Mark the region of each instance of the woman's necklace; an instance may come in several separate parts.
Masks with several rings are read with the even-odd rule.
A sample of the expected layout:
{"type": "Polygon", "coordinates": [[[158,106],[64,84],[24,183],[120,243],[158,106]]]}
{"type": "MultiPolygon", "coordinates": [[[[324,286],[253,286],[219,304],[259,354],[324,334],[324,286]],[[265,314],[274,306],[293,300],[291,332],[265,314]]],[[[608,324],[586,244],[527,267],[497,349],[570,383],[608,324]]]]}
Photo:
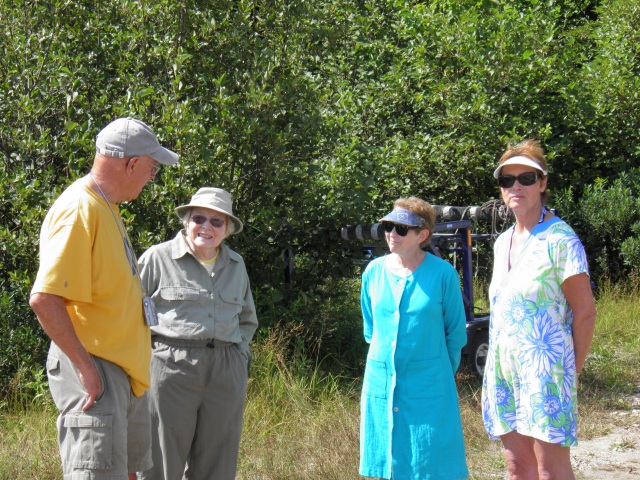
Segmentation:
{"type": "MultiPolygon", "coordinates": [[[[548,212],[548,210],[546,205],[543,205],[541,211],[541,212],[538,223],[539,224],[543,223],[546,215],[548,212]]],[[[514,226],[518,223],[516,219],[514,226]]]]}
{"type": "Polygon", "coordinates": [[[539,224],[543,223],[547,212],[547,208],[545,204],[544,206],[543,204],[540,217],[538,223],[539,224]]]}

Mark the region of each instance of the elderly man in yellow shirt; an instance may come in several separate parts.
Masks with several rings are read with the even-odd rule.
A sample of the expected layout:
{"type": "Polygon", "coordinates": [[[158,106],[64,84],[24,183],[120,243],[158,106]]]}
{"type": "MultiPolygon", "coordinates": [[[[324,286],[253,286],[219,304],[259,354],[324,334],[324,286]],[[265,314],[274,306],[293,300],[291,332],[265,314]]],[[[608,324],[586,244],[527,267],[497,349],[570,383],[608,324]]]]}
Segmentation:
{"type": "Polygon", "coordinates": [[[52,341],[47,361],[47,372],[51,394],[58,409],[58,438],[64,478],[82,479],[115,478],[135,478],[135,472],[150,468],[150,421],[145,393],[150,383],[150,324],[156,322],[152,310],[145,322],[142,303],[151,304],[142,289],[135,255],[120,216],[118,203],[137,198],[146,184],[155,178],[161,164],[174,165],[179,155],[161,146],[152,130],[141,121],[131,118],[119,118],[105,127],[96,137],[96,153],[90,173],[70,185],[52,205],[42,225],[40,239],[40,267],[31,293],[30,304],[43,328],[52,341]]]}

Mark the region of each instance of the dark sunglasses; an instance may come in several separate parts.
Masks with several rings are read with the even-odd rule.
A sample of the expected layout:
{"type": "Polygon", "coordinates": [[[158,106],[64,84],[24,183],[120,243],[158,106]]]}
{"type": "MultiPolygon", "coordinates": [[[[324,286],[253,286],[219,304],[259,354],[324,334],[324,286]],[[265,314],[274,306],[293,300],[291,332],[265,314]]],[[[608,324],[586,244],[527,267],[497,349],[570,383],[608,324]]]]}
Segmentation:
{"type": "Polygon", "coordinates": [[[195,224],[200,225],[204,225],[209,220],[210,225],[215,228],[219,228],[223,227],[226,223],[226,221],[216,218],[208,218],[203,215],[192,215],[190,218],[195,224]]]}
{"type": "Polygon", "coordinates": [[[514,184],[516,180],[523,186],[530,186],[536,183],[540,177],[539,173],[531,172],[526,172],[517,176],[509,175],[500,175],[498,178],[498,183],[500,187],[505,188],[511,188],[514,184]]]}
{"type": "Polygon", "coordinates": [[[399,236],[403,237],[407,235],[409,230],[420,230],[420,227],[416,227],[398,224],[390,222],[382,222],[385,232],[391,233],[395,227],[396,232],[399,236]]]}

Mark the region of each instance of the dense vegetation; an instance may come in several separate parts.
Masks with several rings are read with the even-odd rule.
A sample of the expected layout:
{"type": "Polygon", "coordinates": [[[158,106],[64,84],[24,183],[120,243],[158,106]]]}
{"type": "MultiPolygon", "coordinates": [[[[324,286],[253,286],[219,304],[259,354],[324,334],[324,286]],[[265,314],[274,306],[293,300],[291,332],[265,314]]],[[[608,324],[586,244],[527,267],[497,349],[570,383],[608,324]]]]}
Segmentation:
{"type": "Polygon", "coordinates": [[[417,195],[441,205],[481,205],[499,194],[490,172],[508,142],[534,136],[542,141],[551,163],[552,204],[576,227],[589,252],[594,278],[617,281],[637,274],[640,263],[639,165],[640,145],[640,7],[635,0],[433,0],[428,2],[387,0],[253,0],[221,1],[115,0],[98,2],[62,0],[6,0],[0,4],[0,156],[0,392],[6,391],[20,369],[41,368],[47,344],[26,301],[37,269],[38,232],[47,209],[64,187],[89,170],[97,131],[118,116],[135,116],[154,126],[164,144],[183,155],[179,168],[169,168],[138,200],[122,206],[137,252],[173,236],[180,225],[172,210],[203,185],[219,186],[231,191],[247,230],[229,243],[246,258],[264,328],[301,326],[301,348],[316,348],[318,338],[329,339],[320,355],[333,354],[351,364],[360,354],[358,318],[343,318],[331,309],[341,301],[340,278],[358,273],[337,232],[341,225],[374,222],[399,195],[417,195]],[[285,252],[291,248],[296,260],[292,282],[285,282],[285,252]]]}

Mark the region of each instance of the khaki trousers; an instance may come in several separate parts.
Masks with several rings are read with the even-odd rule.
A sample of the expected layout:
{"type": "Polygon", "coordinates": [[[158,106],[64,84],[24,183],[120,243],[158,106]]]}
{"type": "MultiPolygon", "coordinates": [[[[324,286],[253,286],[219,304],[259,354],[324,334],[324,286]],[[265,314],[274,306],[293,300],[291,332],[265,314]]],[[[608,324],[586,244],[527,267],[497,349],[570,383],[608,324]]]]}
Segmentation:
{"type": "Polygon", "coordinates": [[[154,336],[149,397],[152,426],[152,450],[153,468],[141,474],[143,479],[162,480],[231,480],[235,479],[242,426],[248,376],[248,359],[241,353],[236,344],[214,340],[208,341],[173,340],[160,336],[154,336]]]}

